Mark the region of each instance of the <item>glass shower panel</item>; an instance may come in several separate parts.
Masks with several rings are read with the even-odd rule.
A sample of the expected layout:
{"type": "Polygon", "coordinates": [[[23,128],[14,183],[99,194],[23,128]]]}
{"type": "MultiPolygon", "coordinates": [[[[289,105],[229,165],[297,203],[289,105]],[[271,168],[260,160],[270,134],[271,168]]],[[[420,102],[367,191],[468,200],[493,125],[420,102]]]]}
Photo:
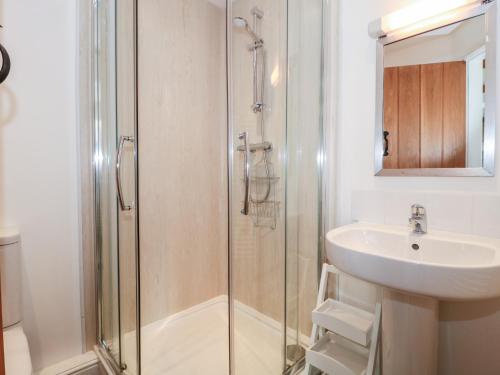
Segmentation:
{"type": "Polygon", "coordinates": [[[116,220],[118,211],[116,196],[116,186],[113,171],[114,159],[116,152],[116,143],[117,131],[116,127],[115,92],[115,32],[114,1],[98,1],[94,6],[95,57],[94,63],[95,81],[95,148],[96,188],[95,192],[96,200],[96,233],[99,256],[99,326],[101,343],[116,363],[120,363],[119,300],[118,246],[118,225],[116,220]]]}
{"type": "Polygon", "coordinates": [[[141,366],[143,375],[229,374],[228,241],[227,118],[226,23],[225,1],[141,0],[138,4],[138,132],[140,159],[139,169],[141,316],[141,366]]]}
{"type": "Polygon", "coordinates": [[[110,361],[117,371],[125,370],[130,375],[137,374],[137,337],[135,333],[137,324],[136,250],[135,157],[135,113],[134,24],[133,1],[100,0],[94,3],[94,35],[95,51],[94,60],[95,106],[95,148],[96,242],[99,264],[99,342],[109,356],[110,361]]]}
{"type": "Polygon", "coordinates": [[[137,306],[137,258],[138,260],[136,233],[138,203],[136,203],[136,133],[136,110],[135,94],[136,90],[135,69],[135,0],[115,0],[116,28],[116,95],[118,146],[123,145],[122,152],[120,156],[120,188],[122,192],[122,201],[119,206],[118,225],[120,285],[120,307],[121,365],[125,368],[128,375],[138,374],[138,361],[137,306]],[[121,207],[122,202],[125,208],[121,207]]]}
{"type": "Polygon", "coordinates": [[[231,225],[232,352],[233,356],[232,370],[238,375],[254,374],[271,375],[281,374],[285,369],[284,346],[285,316],[285,222],[284,218],[285,186],[287,46],[287,2],[272,0],[237,0],[232,3],[230,15],[231,39],[231,66],[232,134],[231,225]]]}
{"type": "Polygon", "coordinates": [[[312,326],[311,319],[311,311],[315,308],[318,286],[320,257],[322,253],[320,243],[322,232],[322,144],[323,140],[322,127],[322,34],[323,0],[288,0],[288,74],[287,97],[287,166],[286,235],[287,297],[287,342],[286,346],[288,364],[292,365],[302,357],[308,344],[312,326]]]}

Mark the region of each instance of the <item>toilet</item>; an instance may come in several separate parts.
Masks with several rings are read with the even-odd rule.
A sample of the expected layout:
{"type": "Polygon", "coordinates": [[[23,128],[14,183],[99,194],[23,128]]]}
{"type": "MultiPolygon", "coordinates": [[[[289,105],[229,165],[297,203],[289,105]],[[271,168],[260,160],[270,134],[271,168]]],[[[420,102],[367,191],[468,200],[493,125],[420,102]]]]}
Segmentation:
{"type": "Polygon", "coordinates": [[[5,358],[6,375],[32,375],[32,366],[28,342],[22,326],[22,288],[21,265],[21,250],[20,235],[18,230],[14,228],[0,229],[0,265],[3,331],[5,358]]]}

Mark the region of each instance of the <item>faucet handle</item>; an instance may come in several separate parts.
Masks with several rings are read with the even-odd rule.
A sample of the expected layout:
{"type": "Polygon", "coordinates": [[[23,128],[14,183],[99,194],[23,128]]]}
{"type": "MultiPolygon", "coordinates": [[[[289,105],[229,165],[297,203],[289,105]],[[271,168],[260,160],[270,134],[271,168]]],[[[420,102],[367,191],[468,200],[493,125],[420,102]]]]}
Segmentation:
{"type": "Polygon", "coordinates": [[[425,216],[425,209],[422,205],[418,204],[415,204],[411,206],[411,213],[413,217],[421,217],[425,216]]]}

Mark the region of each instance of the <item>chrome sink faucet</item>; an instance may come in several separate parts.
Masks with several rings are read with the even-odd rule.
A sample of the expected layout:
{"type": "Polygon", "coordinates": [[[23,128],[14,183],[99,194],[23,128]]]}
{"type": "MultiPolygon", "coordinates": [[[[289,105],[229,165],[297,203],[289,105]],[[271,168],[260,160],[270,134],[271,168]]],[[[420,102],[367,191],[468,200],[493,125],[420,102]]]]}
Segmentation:
{"type": "Polygon", "coordinates": [[[409,224],[411,229],[414,234],[423,234],[427,233],[427,220],[424,206],[417,204],[411,205],[411,216],[409,219],[409,224]]]}

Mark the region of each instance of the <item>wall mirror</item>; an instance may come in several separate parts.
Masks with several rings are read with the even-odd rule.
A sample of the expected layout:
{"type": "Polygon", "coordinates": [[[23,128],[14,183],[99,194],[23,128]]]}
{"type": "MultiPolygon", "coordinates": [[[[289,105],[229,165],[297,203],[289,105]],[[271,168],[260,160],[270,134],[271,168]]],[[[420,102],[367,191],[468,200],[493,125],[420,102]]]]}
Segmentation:
{"type": "Polygon", "coordinates": [[[378,40],[377,93],[377,121],[375,155],[376,176],[494,176],[496,79],[496,8],[495,3],[482,6],[473,12],[456,12],[455,18],[443,24],[429,28],[422,27],[416,32],[402,32],[383,36],[378,40]]]}

